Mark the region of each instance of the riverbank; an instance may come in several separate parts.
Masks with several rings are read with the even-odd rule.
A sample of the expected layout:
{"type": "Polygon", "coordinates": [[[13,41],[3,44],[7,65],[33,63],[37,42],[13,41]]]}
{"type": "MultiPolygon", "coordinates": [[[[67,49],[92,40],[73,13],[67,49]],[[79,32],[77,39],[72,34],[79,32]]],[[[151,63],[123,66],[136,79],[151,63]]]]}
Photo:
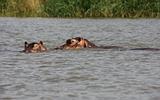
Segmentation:
{"type": "Polygon", "coordinates": [[[1,0],[0,3],[0,16],[7,17],[54,17],[73,18],[118,18],[160,18],[160,4],[159,0],[153,0],[155,1],[147,0],[67,0],[69,1],[63,0],[1,0]]]}

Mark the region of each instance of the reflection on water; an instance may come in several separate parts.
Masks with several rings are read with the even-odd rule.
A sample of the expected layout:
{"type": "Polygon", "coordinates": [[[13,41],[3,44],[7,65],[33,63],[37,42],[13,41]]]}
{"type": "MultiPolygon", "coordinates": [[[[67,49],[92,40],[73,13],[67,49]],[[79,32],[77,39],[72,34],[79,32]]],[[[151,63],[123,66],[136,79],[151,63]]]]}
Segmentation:
{"type": "Polygon", "coordinates": [[[159,100],[160,86],[160,67],[159,69],[160,51],[113,50],[66,50],[68,51],[60,50],[51,50],[53,48],[63,43],[66,39],[77,36],[81,36],[90,40],[97,45],[114,45],[132,48],[137,47],[153,47],[160,48],[160,27],[160,19],[133,19],[135,20],[127,19],[64,19],[22,18],[0,18],[0,68],[0,100],[72,100],[141,100],[159,100]],[[49,49],[49,51],[44,53],[29,54],[17,52],[22,50],[24,41],[37,41],[42,39],[49,49]]]}

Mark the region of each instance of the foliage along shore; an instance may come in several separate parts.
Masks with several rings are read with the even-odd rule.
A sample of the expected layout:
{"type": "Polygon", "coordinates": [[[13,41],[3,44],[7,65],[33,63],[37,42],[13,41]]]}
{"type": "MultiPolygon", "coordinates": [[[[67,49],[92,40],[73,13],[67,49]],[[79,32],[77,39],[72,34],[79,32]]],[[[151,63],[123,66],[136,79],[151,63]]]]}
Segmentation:
{"type": "Polygon", "coordinates": [[[160,18],[160,1],[158,0],[0,0],[0,16],[7,17],[5,16],[18,17],[61,17],[66,18],[64,17],[71,18],[82,18],[89,17],[93,18],[97,17],[106,18],[113,18],[117,17],[122,18],[160,18]]]}

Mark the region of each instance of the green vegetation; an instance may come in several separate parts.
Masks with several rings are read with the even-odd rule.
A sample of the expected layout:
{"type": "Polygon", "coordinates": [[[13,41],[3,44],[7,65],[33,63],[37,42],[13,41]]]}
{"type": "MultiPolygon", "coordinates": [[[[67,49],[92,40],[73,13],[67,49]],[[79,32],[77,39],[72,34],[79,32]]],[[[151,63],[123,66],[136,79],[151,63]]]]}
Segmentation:
{"type": "Polygon", "coordinates": [[[0,16],[14,16],[21,17],[25,17],[32,16],[30,17],[37,16],[42,16],[43,14],[42,9],[42,5],[44,0],[0,0],[0,16]]]}
{"type": "Polygon", "coordinates": [[[115,17],[128,18],[136,18],[140,17],[155,18],[160,18],[160,1],[158,0],[0,0],[0,16],[6,16],[29,17],[39,16],[42,17],[81,17],[79,18],[88,17],[107,17],[111,18],[115,17]]]}

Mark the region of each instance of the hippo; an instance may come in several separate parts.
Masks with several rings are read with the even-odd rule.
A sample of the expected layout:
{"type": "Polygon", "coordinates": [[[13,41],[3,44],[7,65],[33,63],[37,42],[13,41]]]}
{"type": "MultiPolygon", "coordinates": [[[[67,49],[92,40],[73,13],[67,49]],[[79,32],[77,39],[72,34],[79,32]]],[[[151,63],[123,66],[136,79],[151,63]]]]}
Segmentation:
{"type": "Polygon", "coordinates": [[[35,42],[29,43],[25,41],[24,45],[24,49],[23,52],[30,53],[34,53],[43,52],[47,51],[47,48],[44,46],[43,41],[35,42]]]}
{"type": "Polygon", "coordinates": [[[121,48],[123,47],[115,46],[98,46],[86,39],[81,37],[76,37],[66,40],[66,43],[58,47],[54,48],[55,49],[73,49],[71,50],[75,49],[90,48],[94,48],[109,49],[117,48],[121,48]]]}
{"type": "Polygon", "coordinates": [[[108,49],[123,50],[140,50],[155,51],[159,51],[160,49],[158,48],[133,48],[129,49],[131,48],[126,48],[119,46],[98,46],[86,39],[81,37],[76,37],[66,40],[66,43],[61,46],[60,46],[54,49],[73,49],[71,50],[75,49],[90,48],[95,48],[104,49],[108,49]]]}

